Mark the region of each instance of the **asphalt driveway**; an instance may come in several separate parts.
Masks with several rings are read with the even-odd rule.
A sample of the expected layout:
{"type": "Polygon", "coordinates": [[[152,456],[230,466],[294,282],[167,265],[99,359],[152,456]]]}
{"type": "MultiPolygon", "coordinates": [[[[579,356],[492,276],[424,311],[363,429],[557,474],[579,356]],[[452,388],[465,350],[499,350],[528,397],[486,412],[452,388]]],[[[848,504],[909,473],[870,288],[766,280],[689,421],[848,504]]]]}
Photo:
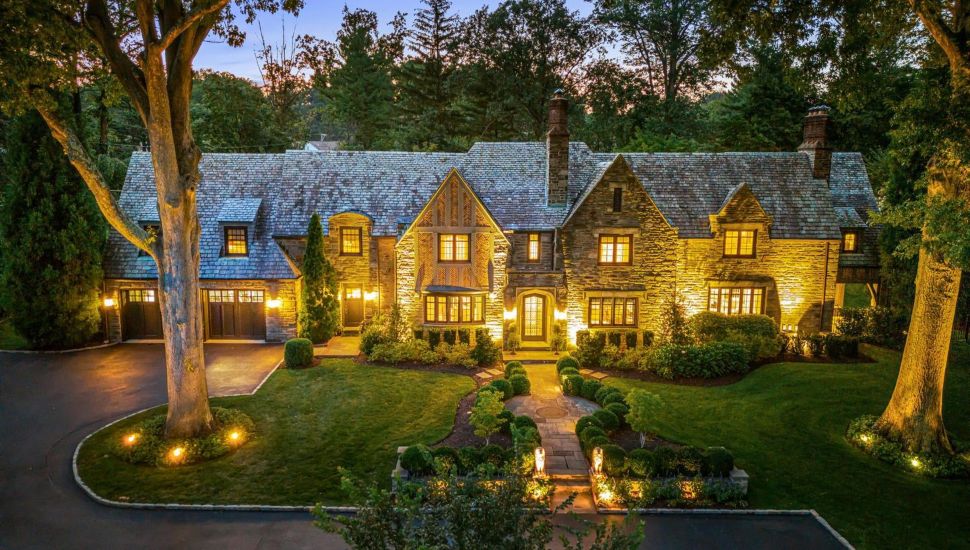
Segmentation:
{"type": "MultiPolygon", "coordinates": [[[[75,485],[71,471],[71,458],[77,444],[84,436],[116,418],[165,401],[165,381],[161,344],[124,344],[108,348],[60,355],[32,355],[0,353],[0,549],[43,548],[233,548],[342,548],[342,541],[313,527],[310,516],[302,513],[147,511],[110,508],[94,503],[75,485]]],[[[805,516],[691,516],[645,516],[646,532],[645,548],[839,548],[838,544],[815,520],[805,516]]],[[[210,393],[217,396],[250,392],[282,357],[281,345],[213,344],[206,347],[210,393]]]]}

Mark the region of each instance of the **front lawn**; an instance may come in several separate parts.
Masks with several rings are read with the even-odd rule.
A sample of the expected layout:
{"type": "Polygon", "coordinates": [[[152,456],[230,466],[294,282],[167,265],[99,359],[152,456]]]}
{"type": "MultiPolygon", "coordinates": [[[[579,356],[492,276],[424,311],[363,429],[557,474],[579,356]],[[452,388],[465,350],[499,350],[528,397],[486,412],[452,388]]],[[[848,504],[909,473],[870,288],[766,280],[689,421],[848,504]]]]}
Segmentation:
{"type": "Polygon", "coordinates": [[[111,442],[146,415],[164,413],[164,407],[145,412],[95,435],[82,448],[78,461],[81,478],[98,494],[109,499],[136,502],[305,505],[318,503],[339,504],[347,498],[340,488],[339,467],[345,467],[361,478],[388,486],[398,446],[419,443],[432,443],[446,436],[453,427],[458,401],[475,387],[468,376],[358,365],[350,360],[326,360],[317,368],[277,371],[254,396],[212,399],[212,405],[241,409],[255,421],[258,434],[237,452],[207,463],[173,468],[135,466],[117,459],[110,453],[111,442]]]}
{"type": "MultiPolygon", "coordinates": [[[[625,389],[642,387],[662,396],[666,405],[658,420],[661,437],[692,445],[724,445],[734,452],[739,467],[746,469],[751,477],[749,498],[752,508],[814,508],[854,545],[866,548],[943,548],[970,547],[970,482],[925,479],[904,473],[867,455],[847,443],[843,435],[849,422],[862,414],[880,414],[891,396],[898,369],[899,353],[866,346],[865,352],[877,363],[828,365],[807,363],[782,363],[761,367],[732,386],[700,387],[661,384],[611,377],[604,382],[625,389]]],[[[955,340],[945,387],[945,421],[952,437],[970,442],[970,344],[955,340]]]]}

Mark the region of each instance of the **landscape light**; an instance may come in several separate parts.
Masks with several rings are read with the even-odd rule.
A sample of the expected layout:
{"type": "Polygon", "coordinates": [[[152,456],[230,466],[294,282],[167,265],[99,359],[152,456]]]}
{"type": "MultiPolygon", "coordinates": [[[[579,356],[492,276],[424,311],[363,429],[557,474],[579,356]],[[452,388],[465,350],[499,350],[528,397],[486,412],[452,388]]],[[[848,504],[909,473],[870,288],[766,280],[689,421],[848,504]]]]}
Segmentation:
{"type": "Polygon", "coordinates": [[[921,462],[918,457],[914,457],[910,459],[910,463],[912,467],[918,469],[922,466],[921,462]]]}
{"type": "Polygon", "coordinates": [[[598,493],[598,497],[600,501],[606,502],[610,502],[613,498],[613,493],[609,488],[604,488],[598,493]]]}
{"type": "Polygon", "coordinates": [[[239,431],[234,430],[228,434],[230,435],[228,436],[231,441],[236,442],[240,439],[241,435],[239,431]]]}
{"type": "Polygon", "coordinates": [[[169,453],[170,462],[175,463],[182,462],[180,461],[184,458],[185,450],[183,447],[174,447],[169,453]]]}
{"type": "Polygon", "coordinates": [[[139,435],[140,434],[134,433],[132,433],[124,437],[124,441],[126,445],[132,445],[136,443],[138,439],[139,435]]]}

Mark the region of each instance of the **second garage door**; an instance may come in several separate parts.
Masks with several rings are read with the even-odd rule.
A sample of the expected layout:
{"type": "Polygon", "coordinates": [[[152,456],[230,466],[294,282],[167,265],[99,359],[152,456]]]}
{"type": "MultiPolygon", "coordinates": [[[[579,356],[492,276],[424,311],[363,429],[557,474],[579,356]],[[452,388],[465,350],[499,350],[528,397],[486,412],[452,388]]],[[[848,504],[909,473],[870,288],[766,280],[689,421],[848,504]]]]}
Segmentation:
{"type": "Polygon", "coordinates": [[[253,339],[264,340],[266,334],[264,300],[264,291],[260,290],[207,290],[208,311],[207,320],[207,334],[210,339],[253,339]]]}

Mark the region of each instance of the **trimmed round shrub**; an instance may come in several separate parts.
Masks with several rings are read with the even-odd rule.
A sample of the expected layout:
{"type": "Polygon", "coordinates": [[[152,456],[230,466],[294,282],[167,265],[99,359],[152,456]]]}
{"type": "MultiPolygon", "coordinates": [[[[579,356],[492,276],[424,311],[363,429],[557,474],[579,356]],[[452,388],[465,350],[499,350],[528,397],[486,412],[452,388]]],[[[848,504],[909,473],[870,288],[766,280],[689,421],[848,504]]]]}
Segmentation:
{"type": "Polygon", "coordinates": [[[620,424],[618,417],[611,411],[605,409],[601,409],[594,412],[593,415],[600,423],[605,431],[609,433],[619,428],[620,424]]]}
{"type": "Polygon", "coordinates": [[[532,428],[537,430],[537,425],[534,420],[530,417],[526,415],[514,416],[513,424],[519,429],[526,428],[532,428]]]}
{"type": "Polygon", "coordinates": [[[654,453],[646,449],[640,448],[632,450],[627,457],[626,462],[627,472],[631,475],[643,478],[652,477],[655,475],[655,464],[654,453]]]}
{"type": "Polygon", "coordinates": [[[513,374],[508,380],[511,385],[514,395],[528,395],[531,391],[531,385],[529,379],[523,374],[513,374]]]}
{"type": "Polygon", "coordinates": [[[590,425],[583,430],[579,435],[580,441],[585,444],[590,440],[595,437],[606,437],[605,431],[600,428],[596,426],[590,425]]]}
{"type": "Polygon", "coordinates": [[[524,369],[523,364],[518,361],[509,361],[505,366],[505,374],[506,378],[510,377],[513,369],[524,369]]]}
{"type": "Polygon", "coordinates": [[[566,395],[575,396],[580,395],[584,381],[583,377],[579,375],[569,375],[564,381],[563,386],[563,390],[566,395]]]}
{"type": "Polygon", "coordinates": [[[603,429],[604,427],[599,419],[591,415],[587,415],[582,417],[577,420],[576,425],[576,434],[581,434],[588,426],[594,426],[603,429]]]}
{"type": "Polygon", "coordinates": [[[430,450],[426,445],[420,444],[408,447],[402,454],[400,459],[401,465],[406,470],[412,475],[424,475],[432,473],[433,469],[433,456],[430,450]]]}
{"type": "Polygon", "coordinates": [[[601,445],[603,452],[603,472],[610,476],[621,476],[625,473],[627,453],[622,447],[614,444],[601,445]]]}
{"type": "Polygon", "coordinates": [[[512,369],[507,373],[506,378],[507,379],[515,375],[520,375],[527,376],[527,371],[522,367],[517,367],[512,369]]]}
{"type": "Polygon", "coordinates": [[[313,344],[309,339],[303,338],[294,338],[286,341],[284,348],[284,360],[286,368],[305,368],[312,366],[313,354],[313,344]]]}
{"type": "Polygon", "coordinates": [[[625,399],[624,395],[620,391],[613,392],[607,393],[599,403],[604,407],[612,403],[625,403],[625,399]]]}
{"type": "Polygon", "coordinates": [[[516,418],[515,414],[511,411],[507,409],[503,409],[497,416],[501,419],[505,419],[506,422],[502,424],[501,430],[509,434],[510,429],[516,418]]]}
{"type": "Polygon", "coordinates": [[[563,377],[573,376],[575,375],[579,375],[579,374],[578,370],[572,367],[568,367],[560,371],[560,379],[563,377]]]}
{"type": "Polygon", "coordinates": [[[498,379],[492,381],[489,386],[501,392],[503,396],[503,400],[509,399],[515,395],[512,384],[508,381],[503,379],[498,379]]]}
{"type": "Polygon", "coordinates": [[[684,447],[677,450],[677,469],[680,474],[689,477],[697,476],[701,471],[701,465],[703,457],[701,450],[695,447],[684,447]]]}
{"type": "Polygon", "coordinates": [[[580,395],[584,398],[593,401],[595,397],[597,391],[602,388],[602,383],[597,380],[593,379],[588,379],[583,382],[583,384],[580,395]]]}
{"type": "Polygon", "coordinates": [[[578,372],[580,365],[578,361],[573,357],[568,355],[564,355],[557,360],[556,365],[557,373],[561,373],[566,368],[573,368],[578,372]]]}
{"type": "Polygon", "coordinates": [[[625,422],[626,415],[629,411],[628,406],[623,403],[616,402],[610,403],[603,408],[615,414],[619,420],[621,424],[625,422]]]}
{"type": "Polygon", "coordinates": [[[497,468],[501,468],[505,463],[507,459],[507,454],[505,449],[498,445],[494,444],[490,444],[484,446],[479,450],[482,464],[489,464],[497,468]]]}
{"type": "Polygon", "coordinates": [[[677,461],[677,454],[675,450],[669,447],[665,447],[661,446],[656,448],[653,453],[654,454],[655,474],[659,476],[671,476],[676,473],[677,461]]]}
{"type": "Polygon", "coordinates": [[[702,474],[706,476],[719,476],[724,477],[729,475],[734,466],[734,458],[732,453],[723,447],[709,447],[704,454],[702,462],[702,474]]]}
{"type": "Polygon", "coordinates": [[[586,449],[587,455],[590,455],[593,449],[597,447],[602,447],[614,444],[607,436],[592,436],[586,443],[586,449]]]}
{"type": "Polygon", "coordinates": [[[460,468],[460,459],[458,451],[454,448],[445,446],[433,449],[431,450],[435,471],[442,473],[446,473],[456,468],[460,468]]]}
{"type": "Polygon", "coordinates": [[[596,393],[594,397],[595,402],[602,404],[602,402],[606,395],[612,393],[622,394],[618,388],[610,386],[603,385],[596,393]]]}

